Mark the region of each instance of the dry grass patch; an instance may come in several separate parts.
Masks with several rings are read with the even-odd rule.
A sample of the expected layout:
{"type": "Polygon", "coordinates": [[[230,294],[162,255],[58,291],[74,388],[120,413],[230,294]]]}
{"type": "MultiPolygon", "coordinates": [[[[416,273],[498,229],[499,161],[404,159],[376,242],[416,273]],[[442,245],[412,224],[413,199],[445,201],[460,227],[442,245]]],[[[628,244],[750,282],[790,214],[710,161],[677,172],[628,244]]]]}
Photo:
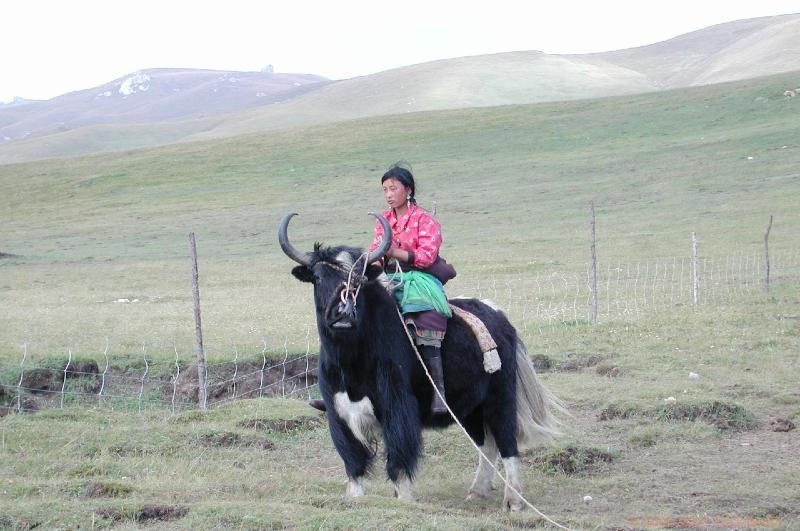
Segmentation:
{"type": "Polygon", "coordinates": [[[85,488],[83,495],[87,498],[118,497],[124,497],[132,493],[133,489],[131,486],[115,482],[92,482],[85,488]]]}
{"type": "Polygon", "coordinates": [[[657,410],[655,414],[658,419],[664,421],[695,421],[699,420],[710,424],[721,430],[736,429],[752,429],[757,427],[758,423],[754,415],[745,408],[734,403],[728,403],[717,400],[703,402],[689,403],[674,402],[665,405],[657,410]]]}
{"type": "Polygon", "coordinates": [[[616,458],[615,454],[598,448],[578,445],[569,445],[567,446],[543,450],[532,456],[524,458],[525,461],[535,466],[545,473],[550,475],[559,474],[571,475],[594,470],[605,464],[612,463],[616,458]]]}
{"type": "Polygon", "coordinates": [[[132,520],[138,523],[148,523],[156,521],[173,521],[182,518],[189,512],[190,508],[186,506],[178,505],[173,506],[167,505],[149,504],[145,504],[137,507],[104,507],[96,509],[94,512],[103,518],[117,522],[125,520],[132,520]]]}
{"type": "Polygon", "coordinates": [[[263,430],[269,433],[294,433],[300,431],[312,430],[321,427],[324,423],[322,419],[318,417],[305,416],[291,419],[254,418],[246,419],[238,423],[238,426],[251,429],[259,430],[263,430]]]}

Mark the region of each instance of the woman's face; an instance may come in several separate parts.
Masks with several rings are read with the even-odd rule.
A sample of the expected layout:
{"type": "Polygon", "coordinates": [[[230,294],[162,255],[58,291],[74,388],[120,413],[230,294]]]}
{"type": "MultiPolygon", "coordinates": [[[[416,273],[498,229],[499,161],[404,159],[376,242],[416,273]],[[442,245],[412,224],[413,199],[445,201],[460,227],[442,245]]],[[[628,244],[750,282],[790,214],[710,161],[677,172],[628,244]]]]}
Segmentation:
{"type": "Polygon", "coordinates": [[[395,179],[389,178],[382,183],[383,189],[384,197],[388,205],[393,209],[401,207],[406,203],[407,197],[411,191],[410,189],[395,179]]]}

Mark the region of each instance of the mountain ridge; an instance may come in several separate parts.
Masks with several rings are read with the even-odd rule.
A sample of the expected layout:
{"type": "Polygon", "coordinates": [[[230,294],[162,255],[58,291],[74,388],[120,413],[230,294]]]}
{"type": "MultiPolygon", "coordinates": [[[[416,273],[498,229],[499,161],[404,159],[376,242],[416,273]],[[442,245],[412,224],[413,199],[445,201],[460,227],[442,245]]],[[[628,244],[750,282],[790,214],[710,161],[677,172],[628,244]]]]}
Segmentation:
{"type": "Polygon", "coordinates": [[[270,74],[178,69],[152,69],[131,74],[95,88],[8,109],[0,108],[0,163],[142,147],[164,143],[233,136],[245,133],[309,126],[368,117],[397,115],[411,112],[585,99],[643,93],[800,71],[800,13],[727,22],[640,47],[588,54],[549,54],[539,51],[516,51],[436,60],[334,82],[311,74],[270,74]],[[220,92],[245,94],[235,103],[221,104],[212,96],[220,92]],[[91,109],[67,111],[70,100],[91,97],[91,109]],[[136,99],[159,94],[159,100],[149,104],[135,105],[136,99]],[[180,79],[192,77],[193,85],[174,91],[180,79]],[[112,127],[114,139],[104,143],[104,128],[112,127]],[[173,85],[154,81],[163,76],[171,77],[173,85]],[[129,125],[129,140],[118,125],[129,125]],[[116,102],[121,105],[109,111],[107,104],[116,102]],[[189,95],[192,105],[184,103],[189,95]]]}

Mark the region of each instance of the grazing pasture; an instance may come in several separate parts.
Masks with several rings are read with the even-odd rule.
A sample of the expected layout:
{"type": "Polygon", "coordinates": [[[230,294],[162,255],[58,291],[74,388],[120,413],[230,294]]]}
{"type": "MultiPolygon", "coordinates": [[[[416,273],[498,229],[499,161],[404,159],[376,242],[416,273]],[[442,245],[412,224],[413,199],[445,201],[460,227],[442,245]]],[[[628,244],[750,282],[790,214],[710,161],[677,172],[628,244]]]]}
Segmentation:
{"type": "MultiPolygon", "coordinates": [[[[277,225],[287,211],[301,212],[291,239],[306,249],[320,236],[331,244],[367,245],[373,224],[365,212],[382,208],[378,176],[396,159],[414,163],[422,205],[436,208],[444,227],[446,257],[460,270],[447,292],[498,298],[542,368],[542,380],[570,409],[565,438],[554,447],[535,449],[522,458],[526,498],[552,518],[575,529],[742,528],[792,529],[800,525],[796,472],[800,394],[797,389],[800,310],[796,249],[800,246],[798,100],[782,94],[798,82],[794,74],[735,83],[622,98],[404,115],[92,157],[0,166],[0,331],[0,402],[13,402],[24,347],[27,366],[58,364],[69,355],[100,361],[107,341],[116,370],[141,371],[143,355],[165,368],[178,356],[185,367],[193,358],[192,298],[186,234],[197,233],[205,337],[209,358],[215,362],[302,353],[315,351],[311,290],[288,274],[292,264],[277,247],[277,225]],[[671,283],[676,268],[613,286],[609,272],[691,259],[693,231],[698,234],[700,258],[706,259],[699,305],[691,304],[690,284],[671,283]],[[589,203],[597,210],[597,253],[607,284],[598,324],[587,323],[585,279],[589,257],[589,203]],[[775,266],[769,293],[759,284],[761,255],[769,216],[774,216],[769,243],[775,266]]],[[[478,458],[457,429],[427,433],[414,505],[397,501],[378,468],[363,499],[343,499],[344,475],[323,420],[301,401],[265,398],[228,403],[207,413],[75,404],[0,418],[0,528],[157,527],[170,528],[391,528],[498,529],[538,525],[533,512],[511,515],[498,511],[499,497],[475,503],[462,500],[478,458]]]]}

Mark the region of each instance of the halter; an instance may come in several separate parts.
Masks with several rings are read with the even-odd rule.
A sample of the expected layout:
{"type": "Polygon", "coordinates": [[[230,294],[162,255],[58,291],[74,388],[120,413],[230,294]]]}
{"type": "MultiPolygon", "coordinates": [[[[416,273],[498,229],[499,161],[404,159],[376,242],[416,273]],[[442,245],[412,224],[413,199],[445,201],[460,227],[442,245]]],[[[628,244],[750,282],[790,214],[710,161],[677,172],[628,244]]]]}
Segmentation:
{"type": "Polygon", "coordinates": [[[352,308],[356,307],[357,298],[361,288],[367,280],[365,273],[368,266],[366,259],[369,254],[365,252],[356,259],[349,270],[334,263],[328,262],[320,262],[323,264],[337,271],[347,274],[347,280],[342,282],[342,286],[339,295],[342,303],[347,304],[348,297],[352,302],[352,308]],[[360,275],[354,277],[354,272],[357,264],[363,257],[364,265],[360,275]]]}

